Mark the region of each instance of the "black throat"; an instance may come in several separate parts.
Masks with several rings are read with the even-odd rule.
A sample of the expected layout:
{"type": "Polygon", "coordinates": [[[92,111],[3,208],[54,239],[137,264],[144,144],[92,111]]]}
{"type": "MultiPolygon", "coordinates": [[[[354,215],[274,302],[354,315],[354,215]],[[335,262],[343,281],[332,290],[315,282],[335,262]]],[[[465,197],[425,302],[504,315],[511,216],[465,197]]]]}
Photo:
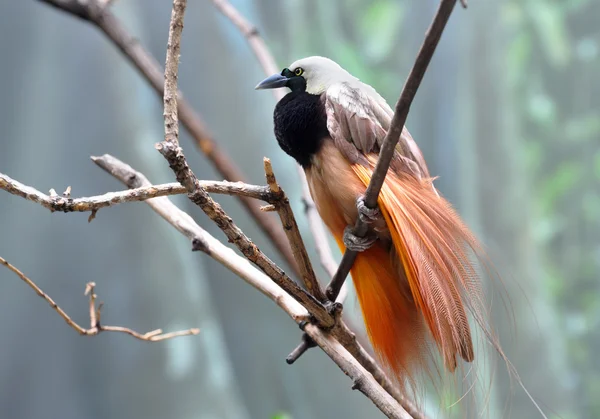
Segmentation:
{"type": "Polygon", "coordinates": [[[311,157],[319,151],[323,142],[328,135],[325,109],[320,95],[313,95],[306,92],[302,89],[294,89],[279,101],[274,110],[274,129],[276,138],[281,148],[304,168],[311,166],[311,157]]]}

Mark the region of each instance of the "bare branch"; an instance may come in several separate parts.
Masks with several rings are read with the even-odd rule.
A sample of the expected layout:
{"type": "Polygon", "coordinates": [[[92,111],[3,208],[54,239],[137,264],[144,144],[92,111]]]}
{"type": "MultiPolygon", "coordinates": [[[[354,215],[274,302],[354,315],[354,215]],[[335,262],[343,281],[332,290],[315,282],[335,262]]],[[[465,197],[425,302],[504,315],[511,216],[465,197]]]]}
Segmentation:
{"type": "MultiPolygon", "coordinates": [[[[189,166],[181,148],[175,140],[166,140],[156,145],[157,150],[166,158],[178,181],[187,188],[189,199],[201,208],[221,229],[226,235],[230,242],[234,243],[247,258],[259,267],[281,287],[300,302],[316,319],[324,327],[334,326],[335,320],[320,302],[301,288],[279,267],[263,253],[258,248],[241,230],[225,212],[208,194],[201,186],[197,178],[189,166]]],[[[178,14],[184,12],[185,8],[178,9],[177,5],[181,0],[174,0],[173,12],[171,20],[169,42],[167,50],[167,61],[170,65],[165,74],[167,79],[164,88],[176,91],[177,87],[176,75],[172,74],[173,68],[177,68],[180,35],[174,34],[173,32],[181,31],[183,27],[176,22],[183,18],[178,14]]],[[[177,96],[165,91],[165,98],[171,97],[170,102],[165,99],[165,108],[176,106],[177,96]]],[[[169,136],[169,130],[177,129],[165,124],[165,137],[169,136]]],[[[171,124],[175,126],[178,124],[176,112],[170,114],[175,117],[171,124]]]]}
{"type": "MultiPolygon", "coordinates": [[[[250,22],[227,0],[211,0],[217,9],[233,23],[244,36],[267,76],[277,73],[279,70],[273,57],[269,49],[259,33],[258,29],[250,22]]],[[[317,212],[309,190],[307,181],[303,169],[298,165],[295,166],[302,185],[302,196],[305,206],[305,210],[319,259],[322,265],[331,278],[334,276],[338,265],[333,257],[324,226],[318,213],[317,212]]],[[[278,102],[284,95],[283,89],[272,89],[272,93],[278,102]]],[[[345,288],[345,293],[339,297],[336,301],[343,302],[347,293],[347,288],[345,288]]]]}
{"type": "MultiPolygon", "coordinates": [[[[159,197],[145,202],[164,219],[192,241],[194,249],[201,251],[213,258],[272,300],[280,307],[298,324],[305,324],[310,318],[309,312],[270,278],[253,266],[245,259],[223,244],[200,227],[189,215],[178,208],[166,197],[159,197]]],[[[306,332],[354,382],[358,384],[357,388],[376,404],[379,409],[391,418],[411,419],[410,415],[389,395],[394,393],[384,390],[379,383],[386,383],[385,375],[376,365],[374,370],[381,373],[372,375],[365,370],[357,360],[336,341],[340,328],[336,327],[329,333],[312,324],[307,324],[305,328],[306,332]],[[382,381],[379,377],[385,377],[382,381]]],[[[149,187],[150,181],[141,173],[136,171],[128,165],[109,155],[105,155],[94,159],[95,163],[120,180],[130,188],[149,187]]],[[[422,417],[414,415],[415,419],[422,417]]]]}
{"type": "MultiPolygon", "coordinates": [[[[61,196],[54,194],[49,196],[31,187],[17,181],[4,174],[0,173],[0,188],[10,193],[39,204],[53,212],[80,212],[97,211],[102,208],[108,207],[127,202],[144,201],[155,197],[182,194],[188,193],[186,189],[179,183],[169,183],[115,192],[111,192],[96,196],[76,198],[70,198],[70,188],[61,196]]],[[[200,186],[210,193],[245,196],[267,202],[272,202],[276,199],[267,186],[250,185],[240,182],[199,181],[200,186]]]]}
{"type": "MultiPolygon", "coordinates": [[[[108,7],[103,8],[97,0],[87,0],[83,2],[79,0],[37,0],[55,8],[85,20],[98,27],[137,69],[159,95],[163,96],[164,86],[164,80],[161,66],[126,29],[108,7]]],[[[231,181],[240,181],[245,182],[246,177],[239,168],[213,138],[206,127],[205,123],[179,91],[177,105],[180,120],[193,138],[198,147],[224,179],[231,181]]],[[[263,232],[272,242],[274,246],[284,258],[289,266],[297,270],[291,248],[281,227],[275,218],[269,214],[262,212],[256,202],[245,196],[239,195],[239,200],[256,222],[263,232]]]]}
{"type": "Polygon", "coordinates": [[[267,182],[273,195],[278,196],[278,200],[274,204],[279,216],[285,232],[292,248],[293,253],[300,271],[303,282],[308,291],[318,300],[322,302],[326,302],[326,297],[317,279],[301,235],[298,226],[288,199],[285,193],[280,187],[277,182],[270,160],[267,158],[264,159],[264,166],[267,182]]]}
{"type": "Polygon", "coordinates": [[[42,298],[50,305],[67,324],[81,335],[93,336],[105,331],[125,333],[141,340],[155,342],[181,336],[197,335],[200,330],[196,328],[164,334],[160,329],[144,334],[141,334],[131,329],[118,326],[104,326],[99,323],[99,318],[100,308],[95,305],[96,297],[94,291],[95,283],[87,283],[85,295],[90,294],[90,329],[84,328],[71,319],[69,315],[49,296],[29,278],[17,268],[5,260],[4,258],[0,257],[0,264],[5,266],[14,273],[38,294],[42,298]]]}
{"type": "MultiPolygon", "coordinates": [[[[276,74],[279,70],[273,57],[263,39],[260,37],[258,29],[250,22],[227,0],[211,0],[217,9],[233,23],[243,35],[246,39],[264,71],[267,75],[276,74]]],[[[282,89],[274,89],[273,91],[278,101],[284,96],[282,89]]]]}
{"type": "Polygon", "coordinates": [[[248,259],[254,263],[287,292],[295,298],[314,315],[318,323],[326,328],[333,326],[335,319],[329,314],[327,310],[317,299],[297,285],[287,274],[262,252],[258,248],[242,231],[225,212],[219,204],[215,202],[201,186],[195,175],[190,169],[180,147],[166,141],[157,145],[158,150],[165,156],[176,175],[177,179],[180,183],[190,185],[188,196],[192,202],[199,206],[217,225],[248,259]]]}
{"type": "MultiPolygon", "coordinates": [[[[385,137],[382,145],[377,164],[365,194],[365,203],[368,208],[376,208],[379,194],[394,154],[395,148],[398,142],[406,121],[410,107],[433,55],[457,0],[441,0],[440,4],[432,23],[427,31],[426,36],[403,88],[399,99],[396,105],[390,128],[385,137]]],[[[355,260],[357,253],[347,249],[343,257],[337,272],[327,289],[327,295],[331,300],[335,300],[355,260]]],[[[362,237],[368,232],[368,226],[361,221],[359,216],[353,231],[357,236],[362,237]]]]}
{"type": "MultiPolygon", "coordinates": [[[[194,250],[202,251],[245,280],[275,302],[288,313],[296,313],[305,309],[293,298],[284,298],[288,295],[269,278],[264,274],[256,269],[248,260],[240,256],[219,241],[199,226],[188,214],[181,210],[166,197],[159,197],[145,202],[157,213],[191,241],[194,250]]],[[[93,162],[130,188],[143,188],[151,185],[150,181],[141,173],[114,157],[106,154],[100,157],[93,157],[93,162]]],[[[298,323],[308,320],[308,313],[292,318],[298,323]]]]}
{"type": "Polygon", "coordinates": [[[164,94],[163,99],[164,109],[165,141],[172,142],[177,145],[179,141],[179,131],[177,101],[177,97],[178,91],[177,87],[178,69],[179,64],[181,35],[184,27],[184,15],[187,4],[187,0],[174,0],[172,9],[165,65],[164,88],[164,94]]]}

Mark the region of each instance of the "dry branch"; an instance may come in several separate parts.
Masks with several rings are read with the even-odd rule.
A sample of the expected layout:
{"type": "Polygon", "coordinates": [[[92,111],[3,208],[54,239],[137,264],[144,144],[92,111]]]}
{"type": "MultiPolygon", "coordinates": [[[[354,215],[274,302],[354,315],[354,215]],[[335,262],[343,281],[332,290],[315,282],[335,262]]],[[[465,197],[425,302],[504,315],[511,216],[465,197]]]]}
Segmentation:
{"type": "MultiPolygon", "coordinates": [[[[215,222],[227,236],[230,242],[234,243],[242,253],[262,270],[287,292],[299,301],[315,318],[319,325],[326,328],[333,327],[335,319],[320,302],[297,285],[287,274],[262,252],[258,248],[241,230],[225,212],[219,204],[215,202],[201,186],[196,176],[190,168],[176,137],[172,136],[170,140],[166,140],[156,145],[159,152],[165,157],[176,176],[178,182],[185,186],[189,199],[201,208],[209,218],[215,222]]],[[[180,18],[177,12],[183,12],[185,8],[178,9],[174,8],[169,33],[169,42],[167,50],[167,62],[169,66],[165,73],[165,109],[176,106],[176,96],[168,92],[169,89],[177,90],[176,70],[178,63],[178,57],[180,35],[175,34],[184,28],[176,22],[180,18]],[[166,98],[171,98],[168,104],[166,98]]],[[[169,126],[165,124],[165,139],[169,134],[169,126]]],[[[177,117],[177,113],[165,111],[165,114],[177,117]]],[[[183,0],[175,0],[174,4],[178,3],[183,0]]],[[[177,125],[176,118],[173,123],[177,125]]]]}
{"type": "MultiPolygon", "coordinates": [[[[47,195],[34,188],[21,183],[0,172],[0,188],[10,193],[39,204],[53,212],[82,212],[97,211],[102,208],[108,207],[127,202],[144,201],[155,197],[182,194],[188,193],[186,189],[179,183],[172,183],[155,185],[122,191],[106,193],[98,196],[75,198],[70,197],[70,186],[68,192],[60,196],[56,194],[47,195]]],[[[233,195],[240,195],[268,202],[276,201],[277,199],[271,192],[268,186],[251,185],[240,182],[199,181],[200,185],[209,193],[233,195]]]]}
{"type": "MultiPolygon", "coordinates": [[[[99,0],[37,0],[57,9],[87,21],[101,30],[107,37],[137,69],[161,97],[164,91],[164,79],[160,64],[147,52],[136,38],[131,35],[116,16],[111,12],[110,7],[104,7],[99,0]]],[[[211,136],[202,119],[185,99],[180,91],[178,94],[177,108],[179,113],[178,117],[193,138],[198,147],[222,177],[227,180],[245,182],[246,177],[239,168],[211,136]]],[[[240,195],[239,200],[286,261],[288,265],[297,271],[290,246],[283,231],[276,219],[269,214],[261,211],[258,205],[250,198],[240,195]]]]}
{"type": "Polygon", "coordinates": [[[308,291],[318,300],[322,302],[326,302],[326,297],[316,277],[309,257],[288,199],[286,195],[277,182],[270,160],[265,157],[264,164],[265,174],[271,193],[278,198],[274,206],[278,213],[285,232],[289,241],[304,284],[308,291]]]}
{"type": "MultiPolygon", "coordinates": [[[[245,280],[275,302],[298,323],[309,320],[309,315],[301,305],[263,273],[259,271],[246,259],[237,254],[203,229],[185,212],[181,210],[166,197],[159,197],[144,202],[191,241],[193,250],[202,251],[245,280]],[[295,313],[301,313],[304,309],[304,313],[296,315],[295,313]]],[[[93,162],[130,188],[143,188],[151,185],[150,181],[141,173],[114,157],[106,154],[99,157],[92,157],[93,162]]]]}
{"type": "Polygon", "coordinates": [[[163,334],[161,329],[154,330],[145,334],[141,334],[131,329],[119,326],[105,326],[100,324],[101,305],[96,306],[97,295],[94,293],[95,283],[87,283],[86,288],[85,295],[90,295],[90,329],[84,328],[71,319],[71,318],[57,303],[29,278],[17,268],[1,257],[0,258],[0,264],[5,266],[14,273],[38,294],[42,298],[50,305],[67,324],[81,335],[90,336],[97,335],[102,332],[116,332],[128,334],[140,340],[155,342],[182,336],[196,335],[200,330],[196,328],[163,334]]]}
{"type": "MultiPolygon", "coordinates": [[[[279,71],[274,58],[266,44],[260,35],[258,29],[250,22],[227,0],[211,0],[217,9],[234,24],[246,39],[251,49],[258,60],[266,75],[269,76],[279,71]]],[[[305,205],[305,212],[308,219],[311,232],[321,264],[329,275],[331,279],[336,271],[338,266],[333,257],[327,238],[327,234],[321,219],[317,212],[308,188],[308,185],[304,171],[299,165],[295,165],[302,185],[302,198],[305,205]]],[[[274,96],[278,102],[284,96],[283,89],[271,89],[274,96]]],[[[343,302],[346,294],[344,294],[336,301],[343,302]]],[[[319,300],[321,295],[315,295],[319,300]]]]}
{"type": "MultiPolygon", "coordinates": [[[[310,318],[309,312],[270,278],[232,250],[205,231],[186,213],[182,211],[166,197],[158,197],[145,202],[162,217],[190,240],[195,250],[201,251],[216,260],[272,300],[280,307],[298,324],[306,324],[310,318]]],[[[307,324],[304,330],[353,381],[358,389],[373,401],[382,412],[388,412],[390,418],[413,419],[420,419],[422,416],[410,415],[395,400],[396,395],[388,389],[393,387],[380,369],[375,364],[376,375],[366,371],[363,363],[355,355],[340,344],[338,330],[343,330],[336,327],[329,333],[312,324],[307,324]],[[388,395],[393,393],[394,399],[388,395]]],[[[95,163],[118,179],[131,189],[150,186],[150,181],[141,173],[136,171],[128,165],[109,155],[92,158],[95,163]]],[[[370,358],[365,352],[366,357],[370,358]]]]}

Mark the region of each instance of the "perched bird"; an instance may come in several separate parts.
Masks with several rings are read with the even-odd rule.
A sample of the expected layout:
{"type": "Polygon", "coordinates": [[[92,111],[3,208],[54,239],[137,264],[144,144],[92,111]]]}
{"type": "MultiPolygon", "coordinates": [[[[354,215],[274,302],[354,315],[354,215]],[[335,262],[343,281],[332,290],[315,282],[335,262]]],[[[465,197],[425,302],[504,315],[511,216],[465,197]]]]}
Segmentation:
{"type": "Polygon", "coordinates": [[[318,212],[333,235],[342,251],[347,247],[360,251],[353,266],[351,273],[370,340],[381,361],[388,366],[400,382],[410,382],[426,363],[432,348],[437,348],[447,370],[454,372],[459,358],[470,363],[474,358],[473,338],[467,315],[469,310],[481,324],[486,322],[481,301],[481,291],[475,256],[480,254],[477,240],[450,205],[436,190],[422,154],[409,132],[404,129],[378,200],[379,209],[371,210],[364,205],[362,198],[374,170],[382,142],[390,126],[393,111],[383,98],[370,86],[360,81],[330,59],[316,56],[297,60],[279,74],[272,75],[257,85],[255,89],[290,88],[290,92],[277,103],[274,112],[274,134],[281,148],[303,167],[318,212]],[[363,239],[352,234],[352,227],[359,216],[371,224],[372,234],[363,239]]]}

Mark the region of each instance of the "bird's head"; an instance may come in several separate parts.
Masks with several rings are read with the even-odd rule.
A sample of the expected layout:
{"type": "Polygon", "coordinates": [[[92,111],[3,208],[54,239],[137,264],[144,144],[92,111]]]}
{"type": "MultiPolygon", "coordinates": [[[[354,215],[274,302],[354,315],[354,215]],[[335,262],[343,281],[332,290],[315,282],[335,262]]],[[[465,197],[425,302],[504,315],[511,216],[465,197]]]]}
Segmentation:
{"type": "Polygon", "coordinates": [[[282,70],[282,72],[273,75],[267,78],[258,84],[254,89],[269,89],[274,88],[287,87],[293,91],[305,91],[308,93],[317,95],[322,93],[335,83],[358,80],[335,62],[327,58],[318,56],[313,56],[298,60],[282,70]]]}

